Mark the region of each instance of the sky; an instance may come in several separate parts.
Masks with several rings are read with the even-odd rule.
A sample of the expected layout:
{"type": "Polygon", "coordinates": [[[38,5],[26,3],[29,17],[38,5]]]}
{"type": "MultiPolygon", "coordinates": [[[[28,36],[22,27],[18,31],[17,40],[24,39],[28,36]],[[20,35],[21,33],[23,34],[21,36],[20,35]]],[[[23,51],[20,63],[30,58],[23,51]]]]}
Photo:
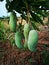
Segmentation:
{"type": "MultiPolygon", "coordinates": [[[[0,2],[0,17],[6,16],[10,15],[7,13],[6,7],[5,9],[6,0],[2,1],[4,2],[0,2]]],[[[19,16],[21,15],[17,13],[17,16],[19,16]]]]}
{"type": "Polygon", "coordinates": [[[7,16],[7,11],[5,7],[5,2],[6,4],[5,0],[2,2],[0,2],[0,17],[5,16],[7,16]]]}

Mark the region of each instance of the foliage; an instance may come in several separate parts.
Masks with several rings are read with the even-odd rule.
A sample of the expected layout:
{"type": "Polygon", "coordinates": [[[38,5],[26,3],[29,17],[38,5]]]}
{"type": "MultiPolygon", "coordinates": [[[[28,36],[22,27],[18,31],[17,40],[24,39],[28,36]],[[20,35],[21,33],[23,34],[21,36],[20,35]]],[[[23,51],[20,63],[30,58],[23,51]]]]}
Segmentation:
{"type": "Polygon", "coordinates": [[[45,49],[42,51],[42,57],[43,65],[49,65],[49,51],[47,51],[47,46],[45,44],[43,48],[45,49]]]}
{"type": "MultiPolygon", "coordinates": [[[[25,19],[28,24],[31,25],[36,29],[38,29],[39,30],[38,27],[35,25],[35,22],[44,25],[42,19],[41,19],[41,16],[44,17],[46,16],[46,13],[45,13],[47,9],[49,9],[49,0],[21,0],[21,1],[20,0],[6,0],[6,5],[5,6],[6,6],[6,9],[8,10],[8,12],[17,12],[21,14],[22,19],[25,19]],[[43,3],[44,3],[44,4],[43,3]],[[34,22],[33,22],[34,21],[34,22]]],[[[29,37],[31,39],[31,41],[29,40],[29,46],[30,46],[30,49],[32,47],[33,44],[33,47],[34,47],[34,43],[35,43],[35,48],[34,48],[34,52],[36,47],[36,44],[38,40],[38,35],[35,34],[35,36],[33,35],[33,31],[32,34],[30,35],[30,37],[29,37]],[[31,46],[30,46],[30,43],[31,43],[31,46]],[[36,38],[34,39],[34,37],[36,38]],[[34,41],[32,42],[32,40],[34,41]],[[33,35],[33,36],[32,36],[33,35]],[[37,36],[37,37],[36,36],[37,36]]],[[[23,40],[21,38],[19,34],[21,33],[19,32],[19,34],[15,34],[15,41],[17,46],[17,43],[21,45],[21,41],[23,40]],[[18,36],[19,38],[17,38],[18,36]],[[17,41],[17,40],[19,40],[17,41]]],[[[18,30],[24,31],[22,30],[22,28],[21,28],[22,26],[21,24],[17,27],[16,33],[18,32],[18,30]]],[[[12,21],[14,21],[15,20],[15,18],[12,18],[12,21]],[[14,19],[14,20],[13,19],[14,19]]],[[[12,27],[13,23],[10,24],[12,27]]],[[[15,25],[13,27],[16,27],[15,25]]],[[[31,52],[33,49],[31,49],[31,52]]],[[[1,2],[2,0],[0,0],[1,2]]],[[[16,17],[16,15],[15,16],[16,17]]],[[[4,29],[3,29],[4,30],[4,29]]],[[[13,41],[12,42],[13,42],[13,41]]],[[[28,42],[28,41],[27,41],[28,42]]],[[[28,48],[29,48],[29,47],[28,48]]]]}
{"type": "MultiPolygon", "coordinates": [[[[8,11],[9,12],[15,11],[21,14],[21,17],[27,21],[27,22],[31,21],[30,18],[33,18],[31,19],[36,21],[34,22],[37,22],[43,24],[43,23],[40,17],[41,16],[44,17],[46,16],[46,13],[45,13],[47,9],[48,11],[49,7],[49,0],[20,0],[22,1],[18,0],[6,0],[6,8],[8,11]],[[44,9],[44,14],[43,12],[44,9]],[[41,15],[39,16],[37,15],[41,15]],[[43,5],[43,3],[44,3],[44,4],[43,5]],[[30,13],[30,14],[29,15],[29,13],[30,13]]],[[[35,24],[30,22],[32,24],[34,24],[32,26],[35,24]]],[[[33,22],[33,21],[32,21],[32,22],[33,22]]]]}
{"type": "Polygon", "coordinates": [[[0,40],[5,40],[6,39],[5,32],[4,24],[1,20],[0,23],[0,40]]]}
{"type": "Polygon", "coordinates": [[[15,43],[14,37],[14,33],[11,33],[10,29],[5,29],[4,22],[2,21],[0,21],[0,40],[4,41],[8,39],[12,45],[15,43]]]}

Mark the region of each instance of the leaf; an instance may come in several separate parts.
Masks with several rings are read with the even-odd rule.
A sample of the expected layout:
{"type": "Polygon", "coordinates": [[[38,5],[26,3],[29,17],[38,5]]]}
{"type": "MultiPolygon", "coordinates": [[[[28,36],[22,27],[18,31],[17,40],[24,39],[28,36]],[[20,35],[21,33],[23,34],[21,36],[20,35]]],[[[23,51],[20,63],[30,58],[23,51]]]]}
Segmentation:
{"type": "Polygon", "coordinates": [[[2,2],[4,0],[0,0],[2,2]]]}
{"type": "Polygon", "coordinates": [[[31,11],[30,12],[30,13],[33,19],[37,22],[42,24],[43,26],[44,24],[38,15],[34,13],[31,11]]]}
{"type": "Polygon", "coordinates": [[[46,17],[46,14],[41,11],[43,10],[36,10],[36,13],[42,15],[44,17],[46,17]]]}
{"type": "Polygon", "coordinates": [[[21,17],[26,20],[27,18],[28,17],[24,15],[26,14],[22,14],[21,17]]]}
{"type": "Polygon", "coordinates": [[[34,24],[36,23],[32,22],[31,23],[35,30],[39,30],[39,28],[34,24]]]}

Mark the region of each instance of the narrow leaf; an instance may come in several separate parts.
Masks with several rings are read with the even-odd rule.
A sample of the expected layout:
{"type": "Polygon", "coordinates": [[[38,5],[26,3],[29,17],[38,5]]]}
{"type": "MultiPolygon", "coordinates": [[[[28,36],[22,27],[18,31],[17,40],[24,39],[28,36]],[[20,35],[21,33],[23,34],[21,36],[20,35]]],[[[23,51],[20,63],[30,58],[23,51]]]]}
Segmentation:
{"type": "Polygon", "coordinates": [[[44,24],[42,20],[41,20],[39,16],[31,11],[30,13],[33,19],[37,22],[42,24],[43,26],[44,24]]]}

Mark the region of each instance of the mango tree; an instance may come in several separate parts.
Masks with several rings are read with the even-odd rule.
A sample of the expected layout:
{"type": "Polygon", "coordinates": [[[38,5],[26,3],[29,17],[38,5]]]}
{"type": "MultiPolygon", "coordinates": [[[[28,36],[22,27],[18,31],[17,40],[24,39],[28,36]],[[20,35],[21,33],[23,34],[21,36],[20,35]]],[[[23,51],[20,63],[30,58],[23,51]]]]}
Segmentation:
{"type": "MultiPolygon", "coordinates": [[[[13,12],[14,11],[15,12],[15,11],[17,12],[20,13],[22,18],[26,20],[26,24],[24,25],[24,37],[25,37],[25,45],[24,46],[27,47],[25,45],[27,45],[30,51],[34,51],[36,48],[35,47],[37,46],[37,43],[38,43],[38,34],[37,31],[35,31],[33,30],[33,31],[30,31],[32,29],[31,24],[35,29],[39,29],[35,26],[35,22],[40,23],[40,24],[44,25],[41,18],[39,17],[40,14],[41,16],[46,16],[45,13],[44,14],[42,10],[44,10],[44,11],[46,10],[49,9],[49,0],[6,0],[6,8],[8,10],[8,12],[13,12]],[[28,37],[28,35],[30,36],[28,37]],[[36,36],[34,37],[34,35],[36,36]],[[33,48],[34,45],[34,48],[33,48]],[[31,46],[32,46],[32,47],[31,46]]],[[[18,48],[20,48],[23,47],[20,44],[21,43],[21,39],[20,38],[21,38],[19,35],[20,34],[19,31],[21,31],[21,30],[19,30],[16,32],[16,34],[15,34],[15,41],[16,41],[16,45],[19,46],[20,45],[21,47],[18,48]],[[17,40],[17,36],[18,36],[18,41],[16,41],[17,40]],[[18,41],[20,41],[19,43],[18,41]],[[19,44],[19,45],[17,45],[17,44],[19,44]],[[18,43],[17,42],[18,42],[18,43]]],[[[21,27],[21,26],[20,26],[21,27]]]]}

